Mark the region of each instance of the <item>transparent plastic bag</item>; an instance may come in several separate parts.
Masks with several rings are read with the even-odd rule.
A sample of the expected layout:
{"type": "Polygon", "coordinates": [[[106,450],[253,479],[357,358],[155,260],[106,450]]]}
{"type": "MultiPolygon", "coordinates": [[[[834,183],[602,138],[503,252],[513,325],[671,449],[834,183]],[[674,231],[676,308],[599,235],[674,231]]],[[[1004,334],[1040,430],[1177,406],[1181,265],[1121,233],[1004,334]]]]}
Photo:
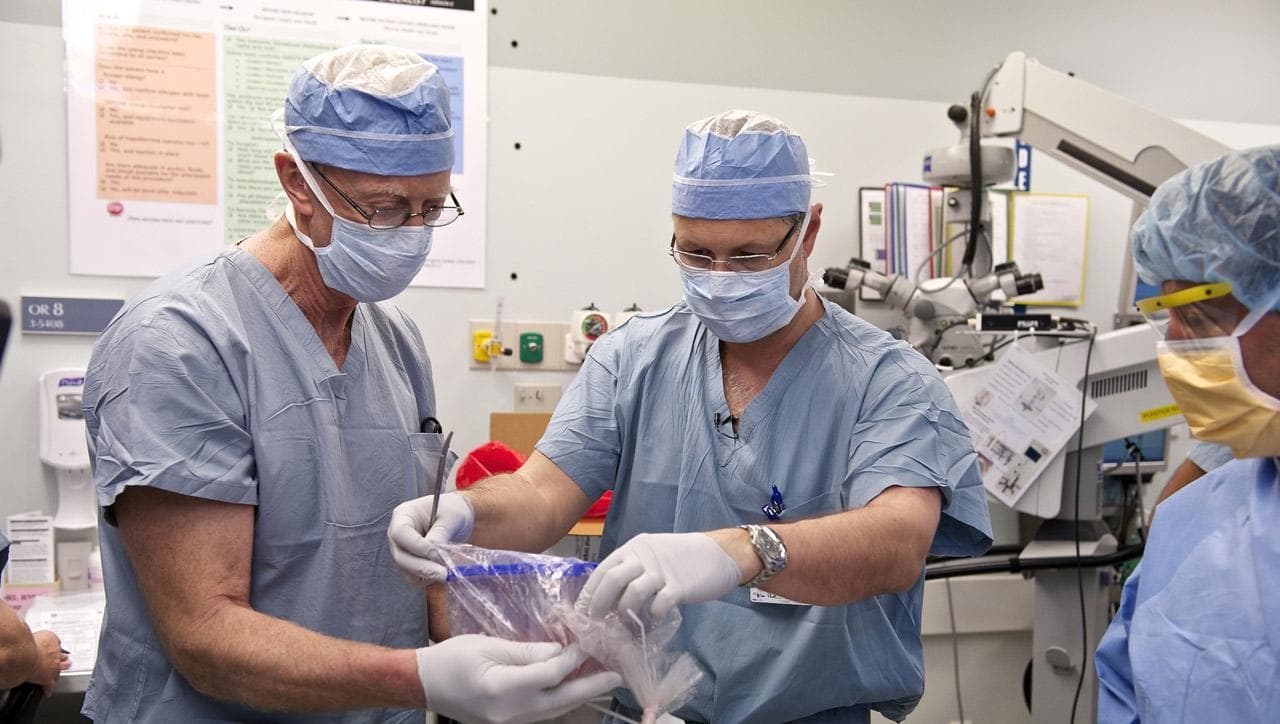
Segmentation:
{"type": "Polygon", "coordinates": [[[446,586],[450,631],[453,635],[477,633],[518,641],[576,644],[591,658],[574,676],[601,670],[617,671],[644,711],[644,722],[651,722],[685,703],[704,674],[690,655],[673,651],[671,645],[681,621],[678,610],[658,621],[646,615],[610,613],[599,621],[575,610],[573,605],[596,564],[576,559],[480,548],[468,545],[448,545],[439,547],[442,561],[449,570],[446,586]]]}

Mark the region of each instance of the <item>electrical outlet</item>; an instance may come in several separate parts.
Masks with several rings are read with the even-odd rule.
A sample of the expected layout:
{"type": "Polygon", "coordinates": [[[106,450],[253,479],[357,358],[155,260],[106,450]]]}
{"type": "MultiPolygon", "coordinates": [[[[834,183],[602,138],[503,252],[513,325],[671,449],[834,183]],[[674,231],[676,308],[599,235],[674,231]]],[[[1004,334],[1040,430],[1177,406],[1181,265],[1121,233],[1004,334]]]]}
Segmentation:
{"type": "Polygon", "coordinates": [[[515,384],[514,389],[514,412],[554,412],[556,406],[562,393],[562,387],[558,385],[528,384],[515,384]]]}

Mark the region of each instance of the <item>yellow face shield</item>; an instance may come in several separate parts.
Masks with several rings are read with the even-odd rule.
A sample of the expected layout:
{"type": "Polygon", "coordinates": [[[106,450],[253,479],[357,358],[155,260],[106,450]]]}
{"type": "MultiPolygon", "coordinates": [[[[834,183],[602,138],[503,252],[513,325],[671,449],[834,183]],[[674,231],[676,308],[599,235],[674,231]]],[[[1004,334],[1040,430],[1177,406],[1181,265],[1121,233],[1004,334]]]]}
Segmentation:
{"type": "Polygon", "coordinates": [[[1170,392],[1179,404],[1192,432],[1198,439],[1229,446],[1237,458],[1280,455],[1280,401],[1257,387],[1245,371],[1240,341],[1273,306],[1268,304],[1252,312],[1231,296],[1231,284],[1219,283],[1200,285],[1140,301],[1137,307],[1164,338],[1157,344],[1158,362],[1170,392]]]}
{"type": "Polygon", "coordinates": [[[1165,339],[1211,338],[1232,335],[1244,317],[1248,314],[1248,310],[1231,296],[1232,288],[1230,283],[1222,282],[1197,285],[1170,293],[1151,297],[1138,301],[1136,307],[1150,325],[1165,339]]]}

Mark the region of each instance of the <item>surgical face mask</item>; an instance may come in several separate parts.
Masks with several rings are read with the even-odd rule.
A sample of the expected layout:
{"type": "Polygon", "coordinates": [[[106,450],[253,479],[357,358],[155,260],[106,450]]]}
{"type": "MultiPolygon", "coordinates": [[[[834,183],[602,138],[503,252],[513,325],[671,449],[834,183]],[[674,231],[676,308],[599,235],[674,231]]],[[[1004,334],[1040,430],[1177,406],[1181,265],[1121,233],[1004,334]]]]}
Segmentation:
{"type": "Polygon", "coordinates": [[[797,233],[793,249],[786,263],[759,272],[735,272],[693,269],[679,266],[686,303],[703,324],[720,340],[732,343],[754,342],[786,326],[802,308],[806,291],[812,284],[807,280],[797,299],[790,295],[790,267],[802,247],[810,216],[806,213],[797,233]]]}
{"type": "Polygon", "coordinates": [[[1249,313],[1232,334],[1199,339],[1162,341],[1158,343],[1157,359],[1169,390],[1179,405],[1194,436],[1202,440],[1229,446],[1236,458],[1280,456],[1280,400],[1259,389],[1250,379],[1244,367],[1240,340],[1271,307],[1267,305],[1249,313]]]}
{"type": "Polygon", "coordinates": [[[432,246],[432,228],[425,226],[407,226],[386,230],[377,230],[337,215],[306,164],[298,156],[286,137],[284,144],[293,157],[308,187],[333,219],[329,245],[320,247],[299,230],[292,204],[286,206],[285,215],[297,238],[314,252],[322,279],[328,287],[362,302],[375,302],[388,299],[405,290],[424,264],[432,246]]]}

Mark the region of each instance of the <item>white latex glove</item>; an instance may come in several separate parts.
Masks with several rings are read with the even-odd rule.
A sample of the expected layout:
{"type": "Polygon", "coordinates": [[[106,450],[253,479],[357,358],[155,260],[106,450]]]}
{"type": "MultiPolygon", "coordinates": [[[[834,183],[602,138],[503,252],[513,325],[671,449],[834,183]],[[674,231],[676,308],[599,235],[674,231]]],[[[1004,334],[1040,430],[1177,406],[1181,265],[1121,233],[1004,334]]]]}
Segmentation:
{"type": "Polygon", "coordinates": [[[387,534],[393,558],[405,578],[416,585],[444,582],[448,571],[435,552],[436,545],[464,542],[470,537],[474,524],[474,509],[464,495],[455,492],[441,495],[435,524],[427,531],[434,496],[424,496],[398,505],[392,513],[387,534]]]}
{"type": "Polygon", "coordinates": [[[742,573],[737,563],[710,537],[701,533],[643,534],[635,537],[609,555],[590,576],[575,604],[578,610],[598,619],[610,611],[643,613],[646,608],[655,618],[665,617],[677,604],[705,602],[719,598],[738,587],[742,573]]]}
{"type": "Polygon", "coordinates": [[[621,677],[611,672],[601,672],[570,681],[563,680],[587,658],[575,647],[565,648],[555,643],[522,643],[478,635],[460,635],[433,646],[417,649],[418,672],[429,710],[457,720],[503,723],[535,722],[557,717],[621,685],[621,677]]]}

